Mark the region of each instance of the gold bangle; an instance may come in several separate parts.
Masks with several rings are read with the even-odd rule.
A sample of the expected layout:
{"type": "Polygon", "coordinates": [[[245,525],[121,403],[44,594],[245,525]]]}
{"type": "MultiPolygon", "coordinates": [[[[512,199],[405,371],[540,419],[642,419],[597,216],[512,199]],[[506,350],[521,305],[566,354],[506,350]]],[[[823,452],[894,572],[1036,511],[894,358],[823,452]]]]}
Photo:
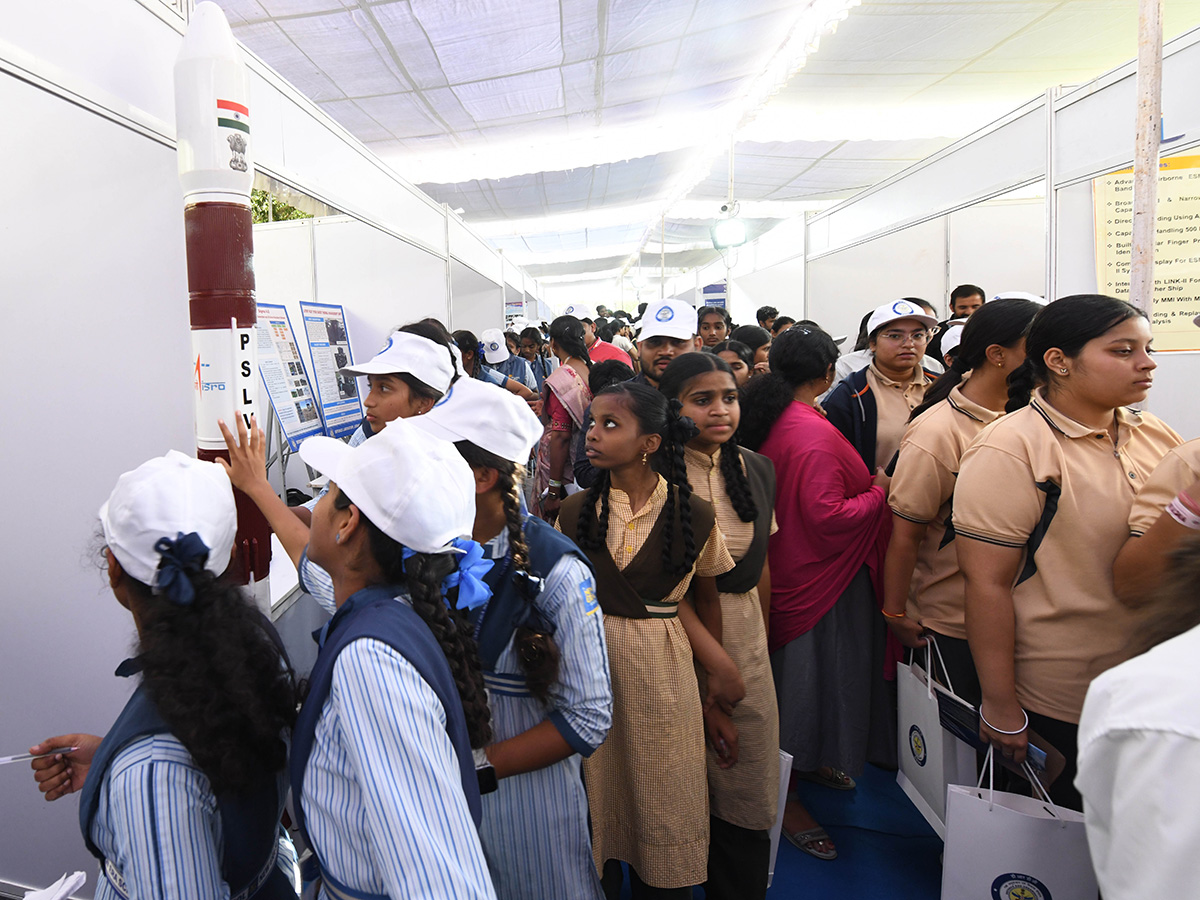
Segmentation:
{"type": "Polygon", "coordinates": [[[897,619],[902,618],[906,618],[906,611],[903,611],[897,614],[895,613],[890,613],[885,610],[880,610],[885,617],[897,619]]]}

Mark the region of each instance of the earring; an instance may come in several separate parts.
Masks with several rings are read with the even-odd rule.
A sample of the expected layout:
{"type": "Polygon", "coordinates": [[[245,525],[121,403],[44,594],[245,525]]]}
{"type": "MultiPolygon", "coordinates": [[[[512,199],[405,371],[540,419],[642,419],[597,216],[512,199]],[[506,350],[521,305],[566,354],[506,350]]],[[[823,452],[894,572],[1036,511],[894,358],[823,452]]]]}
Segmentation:
{"type": "Polygon", "coordinates": [[[641,460],[643,465],[647,465],[648,461],[648,454],[647,452],[643,452],[642,456],[642,460],[641,460]]]}
{"type": "Polygon", "coordinates": [[[1061,374],[1066,375],[1068,374],[1068,370],[1065,368],[1061,368],[1060,371],[1061,374]]]}
{"type": "Polygon", "coordinates": [[[341,538],[340,532],[335,534],[335,543],[339,543],[340,545],[340,536],[341,538]]]}

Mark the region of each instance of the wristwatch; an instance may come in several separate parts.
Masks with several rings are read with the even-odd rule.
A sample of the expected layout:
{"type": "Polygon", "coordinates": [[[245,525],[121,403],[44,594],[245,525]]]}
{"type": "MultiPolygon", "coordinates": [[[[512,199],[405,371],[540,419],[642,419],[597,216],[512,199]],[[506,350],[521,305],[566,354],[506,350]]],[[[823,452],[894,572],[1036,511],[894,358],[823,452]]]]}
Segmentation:
{"type": "Polygon", "coordinates": [[[481,796],[498,790],[498,781],[494,767],[488,759],[484,748],[473,749],[473,756],[481,796]]]}

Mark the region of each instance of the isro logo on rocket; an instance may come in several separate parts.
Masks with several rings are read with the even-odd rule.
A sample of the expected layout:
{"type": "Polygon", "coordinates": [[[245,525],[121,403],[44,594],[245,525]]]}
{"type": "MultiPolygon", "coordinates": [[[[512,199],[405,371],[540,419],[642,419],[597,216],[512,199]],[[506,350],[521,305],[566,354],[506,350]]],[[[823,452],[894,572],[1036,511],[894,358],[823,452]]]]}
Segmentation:
{"type": "Polygon", "coordinates": [[[194,388],[198,391],[226,391],[226,383],[223,381],[203,381],[202,370],[211,368],[210,364],[201,362],[201,357],[197,353],[194,371],[195,375],[194,388]]]}

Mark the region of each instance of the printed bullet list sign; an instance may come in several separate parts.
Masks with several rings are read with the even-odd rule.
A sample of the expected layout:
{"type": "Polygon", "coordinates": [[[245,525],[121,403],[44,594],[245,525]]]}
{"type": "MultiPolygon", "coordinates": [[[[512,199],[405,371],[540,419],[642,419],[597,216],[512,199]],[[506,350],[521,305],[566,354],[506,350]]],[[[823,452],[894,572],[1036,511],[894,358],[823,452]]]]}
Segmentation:
{"type": "MultiPolygon", "coordinates": [[[[1200,156],[1182,156],[1162,160],[1159,173],[1154,274],[1155,282],[1152,322],[1155,348],[1159,350],[1200,350],[1200,329],[1191,321],[1200,311],[1200,156]]],[[[1133,195],[1133,170],[1128,169],[1095,179],[1093,185],[1097,282],[1102,293],[1128,300],[1130,289],[1133,195]]]]}

